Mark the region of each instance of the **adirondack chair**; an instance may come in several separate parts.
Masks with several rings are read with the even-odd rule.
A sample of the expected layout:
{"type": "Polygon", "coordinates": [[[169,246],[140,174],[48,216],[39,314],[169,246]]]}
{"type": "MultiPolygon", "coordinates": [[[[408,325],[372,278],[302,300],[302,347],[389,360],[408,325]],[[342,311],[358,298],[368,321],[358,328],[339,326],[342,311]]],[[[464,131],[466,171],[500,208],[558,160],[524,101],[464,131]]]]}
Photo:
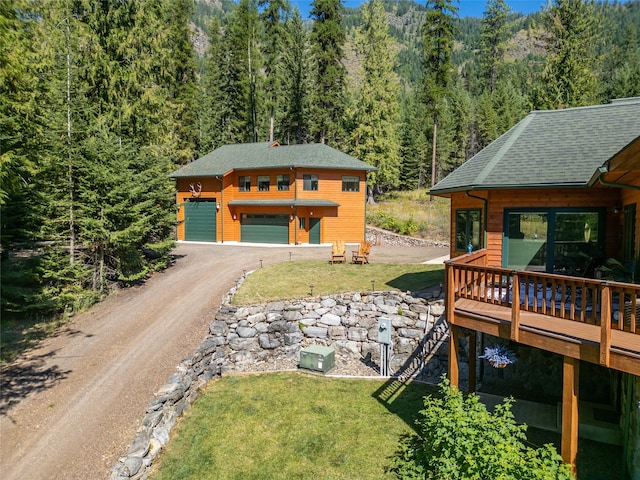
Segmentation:
{"type": "Polygon", "coordinates": [[[330,262],[333,263],[331,264],[340,262],[342,263],[346,263],[346,259],[345,244],[343,241],[334,241],[332,247],[331,258],[330,262]]]}
{"type": "Polygon", "coordinates": [[[370,252],[371,246],[370,242],[364,241],[359,244],[359,247],[357,251],[352,251],[352,263],[361,263],[359,264],[369,263],[368,258],[370,252]]]}

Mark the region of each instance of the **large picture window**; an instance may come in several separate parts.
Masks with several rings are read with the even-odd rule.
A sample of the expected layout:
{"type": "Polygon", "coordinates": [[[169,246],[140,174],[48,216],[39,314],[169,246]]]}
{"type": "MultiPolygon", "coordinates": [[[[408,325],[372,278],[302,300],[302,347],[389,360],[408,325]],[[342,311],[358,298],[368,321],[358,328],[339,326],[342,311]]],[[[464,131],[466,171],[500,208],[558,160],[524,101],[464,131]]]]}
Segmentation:
{"type": "Polygon", "coordinates": [[[588,276],[595,265],[604,256],[604,209],[583,209],[552,208],[533,211],[506,210],[505,215],[505,229],[503,251],[503,265],[508,268],[542,271],[574,276],[588,276]]]}
{"type": "Polygon", "coordinates": [[[251,177],[249,176],[239,176],[238,179],[239,191],[244,192],[249,192],[251,188],[251,177]]]}
{"type": "Polygon", "coordinates": [[[480,209],[460,209],[456,211],[455,234],[456,250],[463,251],[467,251],[471,242],[472,250],[476,250],[483,248],[482,241],[482,231],[481,222],[482,214],[480,209]]]}
{"type": "Polygon", "coordinates": [[[317,191],[318,189],[318,176],[314,174],[304,174],[303,177],[303,190],[317,191]]]}

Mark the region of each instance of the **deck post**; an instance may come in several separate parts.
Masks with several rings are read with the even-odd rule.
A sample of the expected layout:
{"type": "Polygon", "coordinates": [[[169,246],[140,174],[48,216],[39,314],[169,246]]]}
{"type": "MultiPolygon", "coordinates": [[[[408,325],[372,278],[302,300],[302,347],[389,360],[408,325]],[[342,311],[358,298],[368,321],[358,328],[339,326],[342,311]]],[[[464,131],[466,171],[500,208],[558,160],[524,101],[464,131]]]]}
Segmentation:
{"type": "Polygon", "coordinates": [[[454,270],[453,265],[449,262],[445,262],[445,288],[446,286],[445,295],[445,312],[447,321],[451,326],[455,321],[454,317],[455,299],[455,289],[454,270]]]}
{"type": "Polygon", "coordinates": [[[477,342],[477,332],[472,330],[469,336],[469,345],[468,366],[469,370],[468,387],[468,393],[475,393],[476,389],[476,364],[477,352],[476,348],[477,342]]]}
{"type": "Polygon", "coordinates": [[[564,462],[570,464],[573,474],[576,475],[576,459],[578,448],[578,402],[579,380],[579,367],[580,361],[571,357],[563,356],[563,386],[562,409],[561,455],[564,462]]]}
{"type": "Polygon", "coordinates": [[[459,335],[459,329],[454,325],[450,324],[449,329],[449,348],[448,371],[448,377],[451,385],[457,388],[459,383],[459,368],[457,352],[457,347],[459,335]]]}
{"type": "Polygon", "coordinates": [[[520,286],[519,277],[517,271],[512,271],[511,292],[512,297],[511,314],[511,325],[510,336],[511,340],[518,342],[519,340],[520,305],[520,286]]]}
{"type": "MultiPolygon", "coordinates": [[[[601,329],[600,352],[600,364],[609,367],[610,363],[611,331],[611,291],[608,283],[604,283],[601,294],[601,313],[600,317],[601,329]]],[[[623,297],[621,294],[620,305],[620,310],[619,315],[623,314],[623,297]]]]}

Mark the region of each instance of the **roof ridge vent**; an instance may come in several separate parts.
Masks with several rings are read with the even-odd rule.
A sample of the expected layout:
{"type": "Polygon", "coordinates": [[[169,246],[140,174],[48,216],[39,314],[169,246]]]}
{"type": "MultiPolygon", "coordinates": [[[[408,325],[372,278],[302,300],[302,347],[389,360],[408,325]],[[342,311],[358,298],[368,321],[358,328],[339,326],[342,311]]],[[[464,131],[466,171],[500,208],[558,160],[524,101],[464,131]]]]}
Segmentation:
{"type": "Polygon", "coordinates": [[[275,141],[269,145],[269,148],[275,147],[279,147],[280,145],[281,144],[277,141],[275,141]]]}

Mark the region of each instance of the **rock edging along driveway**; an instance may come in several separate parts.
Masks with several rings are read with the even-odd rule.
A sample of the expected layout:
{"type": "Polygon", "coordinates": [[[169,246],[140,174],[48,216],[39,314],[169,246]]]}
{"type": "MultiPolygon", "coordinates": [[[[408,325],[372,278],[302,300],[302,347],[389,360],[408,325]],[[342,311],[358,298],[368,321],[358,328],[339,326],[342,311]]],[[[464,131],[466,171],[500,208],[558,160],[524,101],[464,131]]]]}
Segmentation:
{"type": "Polygon", "coordinates": [[[374,374],[380,358],[377,323],[380,317],[390,318],[392,325],[393,351],[389,368],[391,376],[421,377],[436,382],[446,370],[448,354],[448,328],[443,316],[444,308],[442,299],[429,299],[415,297],[408,293],[388,292],[354,293],[295,301],[275,302],[257,306],[241,307],[231,306],[229,301],[244,276],[225,298],[214,320],[209,324],[209,333],[192,356],[181,363],[148,405],[144,419],[126,455],[112,468],[110,479],[126,478],[143,479],[147,477],[150,466],[159,453],[168,443],[171,430],[179,417],[198,397],[200,388],[213,378],[224,373],[287,370],[295,369],[298,363],[300,350],[306,346],[316,344],[334,347],[336,357],[336,370],[354,374],[352,365],[363,366],[363,359],[369,363],[369,371],[374,374]]]}

